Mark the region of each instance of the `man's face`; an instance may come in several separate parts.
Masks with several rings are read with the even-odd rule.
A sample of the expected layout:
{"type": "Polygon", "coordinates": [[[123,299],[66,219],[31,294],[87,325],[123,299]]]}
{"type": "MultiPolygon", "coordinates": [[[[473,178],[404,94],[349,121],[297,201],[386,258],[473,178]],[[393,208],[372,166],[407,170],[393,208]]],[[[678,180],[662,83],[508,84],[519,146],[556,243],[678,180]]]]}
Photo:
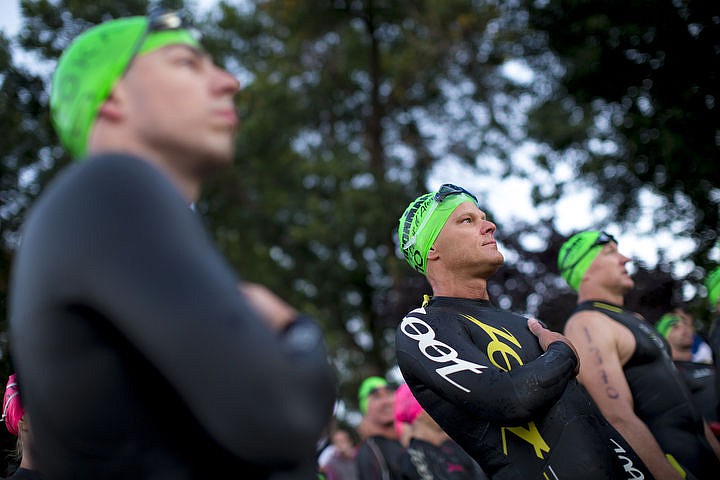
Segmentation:
{"type": "Polygon", "coordinates": [[[486,215],[472,202],[468,201],[461,204],[454,210],[443,227],[435,242],[433,248],[445,266],[458,273],[465,272],[471,277],[489,277],[501,266],[504,260],[503,255],[498,251],[494,236],[496,226],[486,219],[486,215]]]}
{"type": "Polygon", "coordinates": [[[694,329],[691,317],[684,312],[674,312],[679,316],[679,321],[668,330],[667,339],[669,344],[676,350],[686,350],[692,347],[694,333],[694,329]]]}
{"type": "Polygon", "coordinates": [[[616,242],[611,242],[604,245],[587,270],[585,275],[592,277],[595,283],[618,293],[625,293],[634,287],[634,282],[626,270],[626,264],[631,260],[619,252],[616,242]]]}
{"type": "Polygon", "coordinates": [[[385,426],[394,423],[394,391],[386,387],[380,387],[371,391],[367,399],[367,404],[365,417],[370,422],[376,425],[385,426]]]}
{"type": "Polygon", "coordinates": [[[214,65],[209,57],[198,49],[185,45],[170,45],[136,58],[126,74],[120,81],[125,89],[127,119],[136,137],[140,139],[141,144],[150,150],[177,157],[179,162],[193,162],[182,167],[194,169],[210,169],[214,166],[231,163],[234,152],[234,137],[238,122],[233,98],[239,88],[239,83],[232,75],[214,65]]]}

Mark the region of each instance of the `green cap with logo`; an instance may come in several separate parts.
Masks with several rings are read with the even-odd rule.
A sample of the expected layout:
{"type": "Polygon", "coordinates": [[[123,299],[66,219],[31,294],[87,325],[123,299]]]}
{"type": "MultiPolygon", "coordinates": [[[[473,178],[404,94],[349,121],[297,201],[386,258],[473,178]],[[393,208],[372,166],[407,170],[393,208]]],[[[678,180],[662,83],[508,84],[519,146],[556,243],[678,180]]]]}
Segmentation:
{"type": "Polygon", "coordinates": [[[411,202],[399,219],[398,236],[402,252],[406,260],[415,270],[424,275],[426,274],[427,255],[443,227],[454,210],[461,204],[469,201],[477,205],[478,201],[476,197],[461,187],[450,184],[445,184],[435,193],[428,193],[421,195],[411,202]]]}
{"type": "Polygon", "coordinates": [[[167,28],[153,32],[149,27],[151,20],[147,17],[138,16],[111,20],[91,28],[75,38],[60,57],[52,79],[50,99],[51,119],[62,143],[76,160],[86,156],[90,132],[100,109],[117,82],[124,75],[134,55],[142,55],[171,44],[185,44],[199,48],[198,36],[189,28],[167,28]]]}
{"type": "Polygon", "coordinates": [[[594,230],[580,232],[570,237],[561,247],[558,256],[557,264],[562,276],[573,290],[577,291],[583,276],[604,245],[611,241],[615,241],[614,237],[602,231],[594,230]]]}

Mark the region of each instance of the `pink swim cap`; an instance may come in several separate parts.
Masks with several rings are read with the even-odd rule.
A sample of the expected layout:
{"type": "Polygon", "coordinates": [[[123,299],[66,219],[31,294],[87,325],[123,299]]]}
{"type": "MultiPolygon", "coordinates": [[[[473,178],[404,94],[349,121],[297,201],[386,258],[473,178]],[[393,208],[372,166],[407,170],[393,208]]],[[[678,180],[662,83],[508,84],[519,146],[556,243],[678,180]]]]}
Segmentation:
{"type": "Polygon", "coordinates": [[[19,392],[15,373],[9,376],[4,395],[3,404],[3,411],[2,418],[4,421],[9,432],[16,436],[18,435],[18,424],[24,414],[24,410],[20,402],[19,392]]]}
{"type": "Polygon", "coordinates": [[[412,424],[422,412],[422,408],[413,395],[406,382],[396,390],[394,400],[394,410],[395,426],[399,436],[400,423],[405,423],[412,424]]]}

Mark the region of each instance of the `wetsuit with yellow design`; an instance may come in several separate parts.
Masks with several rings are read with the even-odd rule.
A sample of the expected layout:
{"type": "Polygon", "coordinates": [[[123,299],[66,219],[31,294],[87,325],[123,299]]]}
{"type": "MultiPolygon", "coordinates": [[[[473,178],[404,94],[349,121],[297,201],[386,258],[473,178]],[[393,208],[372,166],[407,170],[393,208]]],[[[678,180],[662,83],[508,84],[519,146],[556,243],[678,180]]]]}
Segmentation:
{"type": "Polygon", "coordinates": [[[397,357],[402,374],[419,402],[448,434],[470,454],[492,479],[652,479],[646,467],[616,430],[606,421],[588,395],[575,379],[577,359],[571,348],[563,342],[552,342],[545,353],[528,327],[526,318],[497,308],[487,301],[441,297],[435,297],[423,306],[409,313],[398,327],[396,338],[397,357]]]}

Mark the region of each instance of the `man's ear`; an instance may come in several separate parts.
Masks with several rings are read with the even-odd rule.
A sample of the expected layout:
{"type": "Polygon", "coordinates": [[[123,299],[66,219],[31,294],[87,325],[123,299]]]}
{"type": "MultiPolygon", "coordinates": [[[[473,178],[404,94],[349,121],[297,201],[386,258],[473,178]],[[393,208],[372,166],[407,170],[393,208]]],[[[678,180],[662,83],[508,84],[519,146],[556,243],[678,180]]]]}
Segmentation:
{"type": "Polygon", "coordinates": [[[433,245],[428,252],[427,259],[429,260],[438,258],[439,254],[438,254],[437,250],[434,245],[433,245]]]}

